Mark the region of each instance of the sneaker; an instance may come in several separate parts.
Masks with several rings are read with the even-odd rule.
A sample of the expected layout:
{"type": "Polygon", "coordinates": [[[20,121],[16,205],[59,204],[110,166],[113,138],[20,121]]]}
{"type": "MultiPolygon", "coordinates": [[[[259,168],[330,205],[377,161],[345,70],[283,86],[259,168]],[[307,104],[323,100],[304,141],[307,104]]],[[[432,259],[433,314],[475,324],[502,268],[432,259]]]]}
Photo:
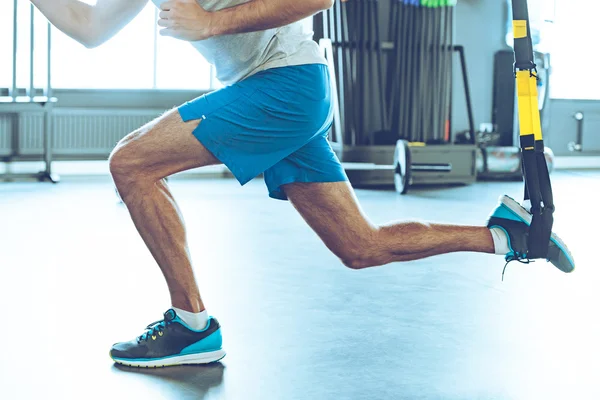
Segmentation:
{"type": "Polygon", "coordinates": [[[179,318],[173,309],[169,309],[164,315],[164,319],[148,325],[145,332],[134,340],[114,344],[110,352],[110,356],[116,363],[128,366],[137,367],[153,368],[187,364],[205,364],[218,361],[224,357],[226,353],[222,349],[222,340],[220,326],[216,318],[210,317],[207,325],[202,331],[197,331],[190,328],[179,318]]]}
{"type": "MultiPolygon", "coordinates": [[[[509,239],[509,246],[511,250],[506,256],[506,261],[519,260],[517,261],[527,260],[527,241],[529,229],[533,216],[515,200],[505,195],[500,197],[498,206],[492,213],[488,221],[487,228],[497,227],[505,231],[509,239]]],[[[558,269],[566,273],[574,272],[575,266],[574,259],[564,242],[554,233],[552,233],[547,257],[547,261],[551,262],[558,269]]]]}

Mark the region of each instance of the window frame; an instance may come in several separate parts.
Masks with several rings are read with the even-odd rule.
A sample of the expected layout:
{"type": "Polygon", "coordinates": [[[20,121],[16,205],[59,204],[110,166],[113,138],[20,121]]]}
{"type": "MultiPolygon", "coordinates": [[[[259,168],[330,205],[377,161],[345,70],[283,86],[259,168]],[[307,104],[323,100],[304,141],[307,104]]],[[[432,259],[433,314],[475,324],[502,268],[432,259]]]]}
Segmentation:
{"type": "MultiPolygon", "coordinates": [[[[144,87],[120,88],[116,87],[98,88],[89,88],[63,87],[52,84],[53,93],[66,95],[68,104],[72,103],[70,99],[76,99],[76,105],[81,107],[84,103],[80,102],[90,96],[91,104],[95,104],[99,95],[105,98],[110,98],[118,103],[117,94],[129,99],[138,99],[134,104],[128,103],[135,108],[139,104],[152,103],[145,100],[157,96],[169,98],[168,93],[174,93],[176,98],[180,98],[182,94],[186,96],[199,93],[206,93],[214,90],[219,87],[213,65],[206,63],[208,74],[208,87],[193,89],[158,87],[157,84],[160,80],[158,75],[160,71],[159,66],[159,48],[158,44],[159,34],[159,26],[155,23],[153,27],[152,63],[147,67],[152,69],[150,85],[144,87]]],[[[34,22],[37,31],[40,24],[48,24],[39,10],[35,10],[34,22]]],[[[46,37],[42,40],[36,38],[35,48],[42,48],[44,63],[46,59],[46,37]]],[[[52,39],[51,46],[56,48],[55,39],[60,32],[53,25],[51,29],[52,39]]],[[[11,88],[3,85],[0,89],[0,96],[7,95],[11,88]]],[[[23,19],[27,26],[30,30],[28,17],[23,17],[20,10],[18,24],[23,19]]],[[[153,16],[157,21],[159,10],[149,2],[149,7],[154,7],[153,16]]],[[[16,88],[19,94],[27,89],[19,83],[16,88]]],[[[52,58],[52,64],[56,64],[56,51],[54,48],[52,58]]],[[[37,63],[41,61],[39,50],[35,51],[37,63]]],[[[37,82],[35,88],[36,92],[42,90],[42,86],[37,82]]],[[[17,56],[11,54],[8,60],[12,64],[12,58],[17,56]]],[[[8,73],[11,81],[13,80],[12,73],[9,69],[8,73]]],[[[10,30],[14,32],[13,21],[10,25],[10,30]]],[[[11,34],[8,39],[12,43],[14,39],[11,34]]],[[[26,40],[30,40],[28,36],[30,32],[25,36],[26,40]]],[[[196,51],[191,47],[189,51],[196,51]]],[[[29,73],[29,68],[24,72],[29,73]]],[[[20,71],[18,76],[23,76],[20,71]]],[[[18,40],[22,40],[20,35],[18,40]]]]}

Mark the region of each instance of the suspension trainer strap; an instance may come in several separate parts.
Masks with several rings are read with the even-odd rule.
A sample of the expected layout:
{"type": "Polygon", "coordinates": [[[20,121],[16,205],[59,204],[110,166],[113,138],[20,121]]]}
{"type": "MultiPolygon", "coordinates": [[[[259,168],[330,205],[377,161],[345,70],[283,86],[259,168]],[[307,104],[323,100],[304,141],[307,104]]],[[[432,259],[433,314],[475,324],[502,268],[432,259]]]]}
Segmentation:
{"type": "Polygon", "coordinates": [[[531,202],[533,218],[528,239],[528,259],[546,258],[553,224],[553,216],[554,208],[552,191],[548,168],[544,154],[544,145],[539,110],[537,86],[537,72],[533,52],[527,4],[527,0],[512,0],[516,85],[517,89],[522,163],[525,185],[525,192],[524,199],[531,202]]]}

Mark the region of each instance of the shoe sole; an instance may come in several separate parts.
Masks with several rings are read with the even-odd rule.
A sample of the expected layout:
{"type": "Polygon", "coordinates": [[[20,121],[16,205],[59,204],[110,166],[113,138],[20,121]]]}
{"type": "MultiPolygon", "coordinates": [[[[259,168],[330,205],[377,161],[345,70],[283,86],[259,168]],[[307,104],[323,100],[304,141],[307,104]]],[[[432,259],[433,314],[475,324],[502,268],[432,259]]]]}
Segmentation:
{"type": "MultiPolygon", "coordinates": [[[[520,204],[509,196],[505,195],[501,197],[501,203],[508,208],[508,209],[530,227],[532,220],[532,215],[520,204]]],[[[570,271],[562,271],[568,273],[573,272],[575,268],[572,256],[565,243],[554,233],[552,233],[551,238],[552,242],[561,250],[565,252],[571,262],[572,270],[570,271]]]]}
{"type": "Polygon", "coordinates": [[[218,351],[199,353],[180,356],[175,356],[152,360],[147,360],[125,359],[111,357],[115,363],[131,367],[146,368],[156,368],[180,365],[188,365],[207,364],[219,361],[220,360],[225,357],[226,353],[224,350],[216,350],[218,351]]]}

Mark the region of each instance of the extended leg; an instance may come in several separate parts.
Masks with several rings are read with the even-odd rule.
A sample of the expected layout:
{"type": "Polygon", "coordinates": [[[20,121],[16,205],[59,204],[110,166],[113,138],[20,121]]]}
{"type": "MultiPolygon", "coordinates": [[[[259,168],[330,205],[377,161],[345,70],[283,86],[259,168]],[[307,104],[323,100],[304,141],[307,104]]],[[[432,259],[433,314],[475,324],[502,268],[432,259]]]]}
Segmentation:
{"type": "Polygon", "coordinates": [[[397,261],[408,261],[451,252],[465,251],[494,253],[493,239],[488,228],[413,222],[396,223],[380,226],[372,225],[361,211],[351,187],[346,181],[332,183],[293,183],[285,186],[285,192],[294,206],[324,242],[348,267],[358,269],[386,264],[397,261]]]}
{"type": "Polygon", "coordinates": [[[120,142],[110,156],[110,169],[117,188],[129,211],[136,228],[160,267],[168,285],[173,306],[187,311],[196,312],[205,310],[193,273],[182,215],[166,183],[163,178],[180,171],[220,163],[191,133],[198,125],[198,121],[183,122],[177,110],[173,110],[129,135],[120,142]]]}

